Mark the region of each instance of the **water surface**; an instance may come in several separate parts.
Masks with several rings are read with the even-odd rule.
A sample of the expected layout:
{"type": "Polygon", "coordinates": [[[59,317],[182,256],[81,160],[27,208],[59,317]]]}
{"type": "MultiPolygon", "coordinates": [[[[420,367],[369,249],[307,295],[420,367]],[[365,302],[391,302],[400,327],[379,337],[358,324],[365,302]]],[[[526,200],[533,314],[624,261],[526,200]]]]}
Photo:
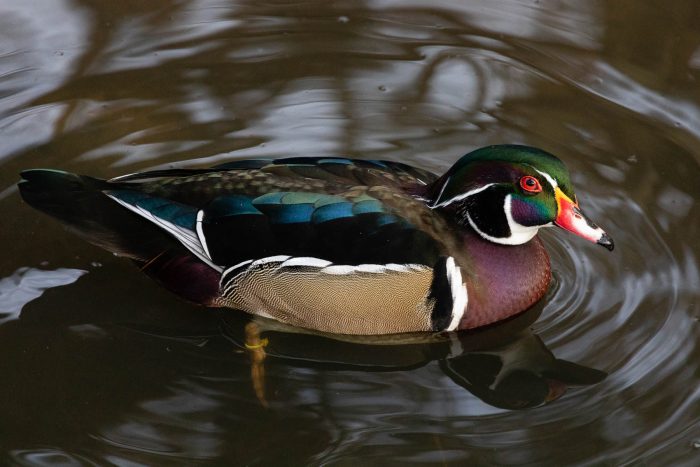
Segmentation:
{"type": "Polygon", "coordinates": [[[212,0],[130,2],[5,0],[0,7],[0,240],[0,457],[3,463],[38,465],[337,465],[478,464],[519,465],[603,464],[698,465],[700,461],[700,276],[697,259],[700,252],[700,22],[698,2],[410,1],[217,2],[212,0]],[[472,148],[497,143],[524,143],[556,153],[569,166],[583,209],[616,239],[613,254],[561,231],[543,232],[557,278],[544,304],[503,330],[427,344],[350,343],[301,334],[270,332],[263,402],[251,382],[251,355],[241,348],[246,317],[193,307],[162,291],[127,262],[81,241],[52,220],[22,204],[15,185],[22,168],[50,167],[105,177],[156,167],[197,167],[240,158],[331,155],[398,160],[440,172],[472,148]]]}

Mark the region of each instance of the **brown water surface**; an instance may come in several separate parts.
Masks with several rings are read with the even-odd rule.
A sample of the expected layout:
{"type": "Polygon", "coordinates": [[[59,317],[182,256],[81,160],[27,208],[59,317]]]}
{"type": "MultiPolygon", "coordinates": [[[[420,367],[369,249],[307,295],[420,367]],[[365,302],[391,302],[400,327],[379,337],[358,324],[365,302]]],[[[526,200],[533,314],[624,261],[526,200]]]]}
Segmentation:
{"type": "Polygon", "coordinates": [[[690,0],[670,2],[440,1],[271,1],[157,0],[153,1],[3,0],[0,6],[0,360],[0,463],[43,465],[341,465],[477,464],[484,465],[700,464],[700,209],[700,3],[690,0]],[[616,239],[613,254],[559,230],[543,233],[557,279],[542,307],[521,318],[526,329],[505,339],[498,329],[430,344],[350,343],[301,334],[271,332],[265,368],[265,407],[252,388],[250,355],[241,346],[245,316],[202,309],[182,302],[141,275],[130,263],[89,245],[21,202],[15,185],[20,169],[48,167],[107,177],[154,167],[197,167],[239,158],[332,155],[398,160],[441,172],[472,148],[495,143],[525,143],[558,154],[570,167],[583,209],[616,239]]]}

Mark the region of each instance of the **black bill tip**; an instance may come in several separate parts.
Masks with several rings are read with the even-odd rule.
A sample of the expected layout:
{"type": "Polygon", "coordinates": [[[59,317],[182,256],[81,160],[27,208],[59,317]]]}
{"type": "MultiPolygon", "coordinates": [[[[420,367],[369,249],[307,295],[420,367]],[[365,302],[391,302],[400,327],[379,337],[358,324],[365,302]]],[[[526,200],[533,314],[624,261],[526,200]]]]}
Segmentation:
{"type": "Polygon", "coordinates": [[[601,245],[606,248],[610,251],[613,251],[614,247],[614,242],[612,238],[605,233],[603,233],[603,234],[597,242],[597,244],[601,245]]]}

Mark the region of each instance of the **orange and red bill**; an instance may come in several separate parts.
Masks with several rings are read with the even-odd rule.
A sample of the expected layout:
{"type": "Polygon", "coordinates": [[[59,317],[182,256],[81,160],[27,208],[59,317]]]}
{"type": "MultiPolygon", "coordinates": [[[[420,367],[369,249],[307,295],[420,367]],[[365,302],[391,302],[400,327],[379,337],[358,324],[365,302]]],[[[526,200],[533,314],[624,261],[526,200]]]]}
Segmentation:
{"type": "Polygon", "coordinates": [[[557,187],[555,190],[555,196],[558,208],[558,213],[555,222],[556,225],[577,235],[585,239],[603,246],[612,252],[614,247],[614,243],[611,237],[603,230],[585,216],[582,213],[577,203],[573,201],[557,187]]]}

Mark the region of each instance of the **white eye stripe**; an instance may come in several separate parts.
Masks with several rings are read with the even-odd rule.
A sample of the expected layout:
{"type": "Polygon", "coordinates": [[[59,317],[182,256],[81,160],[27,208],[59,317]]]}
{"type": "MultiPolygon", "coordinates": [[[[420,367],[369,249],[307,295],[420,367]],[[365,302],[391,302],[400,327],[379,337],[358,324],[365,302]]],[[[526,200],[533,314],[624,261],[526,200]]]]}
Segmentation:
{"type": "Polygon", "coordinates": [[[542,175],[549,183],[552,187],[554,189],[558,187],[558,184],[556,180],[550,175],[546,173],[539,170],[535,169],[538,173],[542,175]]]}

